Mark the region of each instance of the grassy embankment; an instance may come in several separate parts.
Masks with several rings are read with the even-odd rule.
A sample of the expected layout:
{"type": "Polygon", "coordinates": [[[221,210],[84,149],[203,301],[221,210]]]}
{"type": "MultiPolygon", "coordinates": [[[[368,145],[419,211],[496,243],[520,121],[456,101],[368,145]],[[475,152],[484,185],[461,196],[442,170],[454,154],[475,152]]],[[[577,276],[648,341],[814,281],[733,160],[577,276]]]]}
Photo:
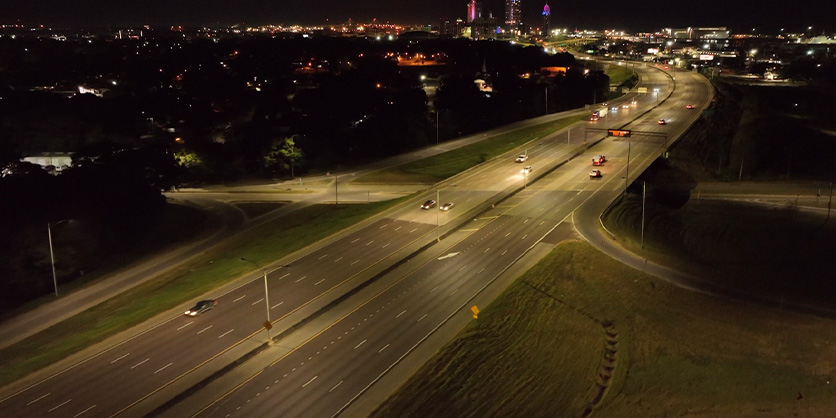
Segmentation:
{"type": "Polygon", "coordinates": [[[590,407],[598,417],[745,417],[830,416],[836,408],[836,325],[833,321],[767,309],[685,291],[612,260],[583,242],[564,242],[501,295],[371,416],[375,417],[580,417],[590,407]],[[593,402],[600,387],[608,387],[600,403],[593,402]]]}
{"type": "MultiPolygon", "coordinates": [[[[825,142],[828,121],[824,113],[807,115],[818,121],[796,132],[809,134],[797,140],[787,141],[787,131],[775,128],[775,120],[792,121],[800,117],[794,106],[781,106],[795,101],[807,90],[776,87],[744,88],[721,84],[714,105],[675,146],[668,161],[657,161],[637,180],[636,185],[647,181],[647,195],[644,250],[640,249],[641,219],[641,188],[633,187],[627,198],[616,203],[603,220],[622,243],[633,251],[651,259],[680,266],[706,280],[781,302],[801,304],[832,310],[836,290],[830,258],[836,251],[836,222],[825,223],[824,212],[814,213],[796,209],[792,201],[781,207],[756,206],[729,201],[708,201],[697,198],[701,180],[739,179],[741,157],[750,168],[750,175],[743,169],[743,178],[756,177],[758,188],[752,186],[724,187],[724,193],[777,193],[793,197],[803,189],[810,194],[828,184],[821,181],[822,166],[798,167],[790,166],[793,143],[820,144],[825,142]],[[790,184],[774,181],[788,178],[797,182],[790,184]],[[730,166],[717,162],[733,161],[730,166]]],[[[820,104],[833,93],[813,94],[809,100],[820,104]]],[[[818,205],[826,205],[826,195],[818,205]]]]}
{"type": "Polygon", "coordinates": [[[399,203],[399,199],[392,201],[359,205],[318,205],[294,212],[239,235],[199,257],[178,267],[173,271],[162,275],[0,351],[0,386],[10,383],[34,371],[58,361],[67,356],[134,326],[159,313],[178,306],[190,303],[196,298],[252,270],[253,266],[239,259],[245,257],[261,265],[267,264],[399,203]]]}
{"type": "Polygon", "coordinates": [[[629,80],[633,83],[628,87],[632,87],[638,79],[638,78],[633,69],[628,65],[618,65],[612,62],[604,73],[610,77],[610,84],[620,86],[629,80]]]}
{"type": "Polygon", "coordinates": [[[357,183],[367,182],[408,183],[435,183],[457,174],[490,159],[520,147],[529,142],[543,137],[585,118],[585,115],[565,118],[497,135],[482,141],[434,156],[394,167],[376,171],[360,177],[353,182],[357,183]]]}

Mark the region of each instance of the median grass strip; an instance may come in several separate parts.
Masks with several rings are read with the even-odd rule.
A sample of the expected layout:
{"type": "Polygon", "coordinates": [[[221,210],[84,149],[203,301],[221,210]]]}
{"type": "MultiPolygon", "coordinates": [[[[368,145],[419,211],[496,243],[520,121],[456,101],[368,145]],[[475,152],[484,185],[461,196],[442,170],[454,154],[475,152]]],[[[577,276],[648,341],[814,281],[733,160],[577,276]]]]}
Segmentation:
{"type": "Polygon", "coordinates": [[[91,345],[132,327],[159,313],[180,305],[186,307],[197,297],[232,280],[253,269],[249,263],[239,261],[243,256],[263,266],[401,202],[401,199],[364,205],[318,205],[299,210],[234,237],[227,243],[211,250],[204,255],[179,267],[175,270],[136,287],[54,326],[0,351],[0,386],[8,384],[32,372],[58,361],[91,345]]]}
{"type": "Polygon", "coordinates": [[[620,85],[629,79],[635,76],[635,72],[631,67],[623,65],[618,65],[613,63],[609,65],[605,73],[610,77],[610,85],[620,85]]]}
{"type": "Polygon", "coordinates": [[[376,171],[358,178],[353,182],[422,183],[433,183],[443,180],[488,160],[520,147],[533,140],[541,138],[581,120],[585,119],[585,114],[561,119],[517,130],[492,137],[482,141],[434,156],[394,167],[376,171]]]}
{"type": "Polygon", "coordinates": [[[541,417],[580,417],[589,409],[598,417],[741,417],[829,416],[836,407],[836,342],[834,321],[784,312],[698,294],[676,287],[616,262],[583,242],[569,242],[562,244],[505,291],[374,413],[371,417],[495,417],[510,416],[541,417]],[[598,403],[593,402],[603,380],[608,388],[598,403]],[[600,378],[605,366],[611,367],[609,379],[600,378]]]}

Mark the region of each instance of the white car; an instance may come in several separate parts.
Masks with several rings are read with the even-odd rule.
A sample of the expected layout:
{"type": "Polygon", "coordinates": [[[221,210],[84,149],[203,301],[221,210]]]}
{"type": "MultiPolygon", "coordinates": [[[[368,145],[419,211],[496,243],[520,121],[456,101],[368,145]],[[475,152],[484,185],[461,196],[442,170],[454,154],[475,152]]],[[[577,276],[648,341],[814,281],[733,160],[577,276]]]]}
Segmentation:
{"type": "Polygon", "coordinates": [[[526,154],[520,154],[515,160],[516,163],[522,163],[526,161],[527,161],[528,157],[526,154]]]}
{"type": "Polygon", "coordinates": [[[453,202],[450,202],[442,204],[439,209],[443,211],[447,211],[451,209],[454,205],[454,203],[453,202]]]}
{"type": "Polygon", "coordinates": [[[602,176],[602,174],[600,170],[598,169],[592,169],[589,173],[590,178],[601,178],[602,176]]]}
{"type": "Polygon", "coordinates": [[[521,171],[521,173],[527,174],[531,172],[532,171],[532,167],[530,166],[525,166],[521,171]]]}

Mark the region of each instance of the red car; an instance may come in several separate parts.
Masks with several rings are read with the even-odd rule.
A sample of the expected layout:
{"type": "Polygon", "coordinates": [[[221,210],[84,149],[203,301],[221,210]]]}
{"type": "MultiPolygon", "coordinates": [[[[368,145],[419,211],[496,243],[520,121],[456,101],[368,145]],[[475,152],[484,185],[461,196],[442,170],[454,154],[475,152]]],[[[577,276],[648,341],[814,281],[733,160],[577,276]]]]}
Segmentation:
{"type": "Polygon", "coordinates": [[[691,104],[687,104],[689,105],[686,105],[686,109],[692,110],[696,107],[695,106],[691,104]]]}

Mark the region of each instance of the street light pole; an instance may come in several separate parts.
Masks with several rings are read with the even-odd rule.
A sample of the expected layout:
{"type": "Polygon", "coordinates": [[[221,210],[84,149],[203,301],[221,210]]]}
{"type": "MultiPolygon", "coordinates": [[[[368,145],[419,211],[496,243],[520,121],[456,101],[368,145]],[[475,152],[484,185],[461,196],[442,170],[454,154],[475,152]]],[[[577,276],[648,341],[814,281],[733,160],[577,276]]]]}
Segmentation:
{"type": "Polygon", "coordinates": [[[339,204],[338,203],[338,177],[336,173],[335,174],[335,205],[339,204]]]}
{"type": "Polygon", "coordinates": [[[436,130],[437,146],[439,143],[439,126],[440,110],[437,110],[436,113],[436,130]]]}
{"type": "Polygon", "coordinates": [[[267,326],[268,322],[272,326],[272,322],[270,318],[270,311],[269,296],[267,280],[267,271],[257,263],[251,260],[242,257],[240,260],[248,262],[252,264],[262,271],[263,275],[264,286],[265,294],[265,303],[267,318],[267,323],[265,323],[265,328],[267,337],[267,341],[268,345],[273,344],[270,335],[270,327],[267,326]]]}
{"type": "Polygon", "coordinates": [[[58,297],[57,277],[55,268],[55,264],[53,246],[52,240],[51,229],[49,222],[48,225],[48,233],[50,253],[52,271],[54,286],[55,296],[58,297]]]}
{"type": "Polygon", "coordinates": [[[440,215],[440,208],[441,204],[440,197],[440,190],[437,190],[437,197],[436,201],[438,206],[436,211],[437,213],[437,242],[440,242],[440,219],[439,221],[440,215]]]}
{"type": "Polygon", "coordinates": [[[548,112],[548,86],[545,86],[545,113],[547,116],[548,112]]]}
{"type": "Polygon", "coordinates": [[[631,142],[628,141],[628,152],[626,168],[625,183],[624,195],[626,196],[627,189],[628,185],[629,173],[630,151],[630,148],[631,142]]]}
{"type": "Polygon", "coordinates": [[[641,235],[641,248],[643,249],[644,236],[645,216],[645,210],[646,188],[646,182],[643,182],[642,208],[642,214],[641,235]]]}

